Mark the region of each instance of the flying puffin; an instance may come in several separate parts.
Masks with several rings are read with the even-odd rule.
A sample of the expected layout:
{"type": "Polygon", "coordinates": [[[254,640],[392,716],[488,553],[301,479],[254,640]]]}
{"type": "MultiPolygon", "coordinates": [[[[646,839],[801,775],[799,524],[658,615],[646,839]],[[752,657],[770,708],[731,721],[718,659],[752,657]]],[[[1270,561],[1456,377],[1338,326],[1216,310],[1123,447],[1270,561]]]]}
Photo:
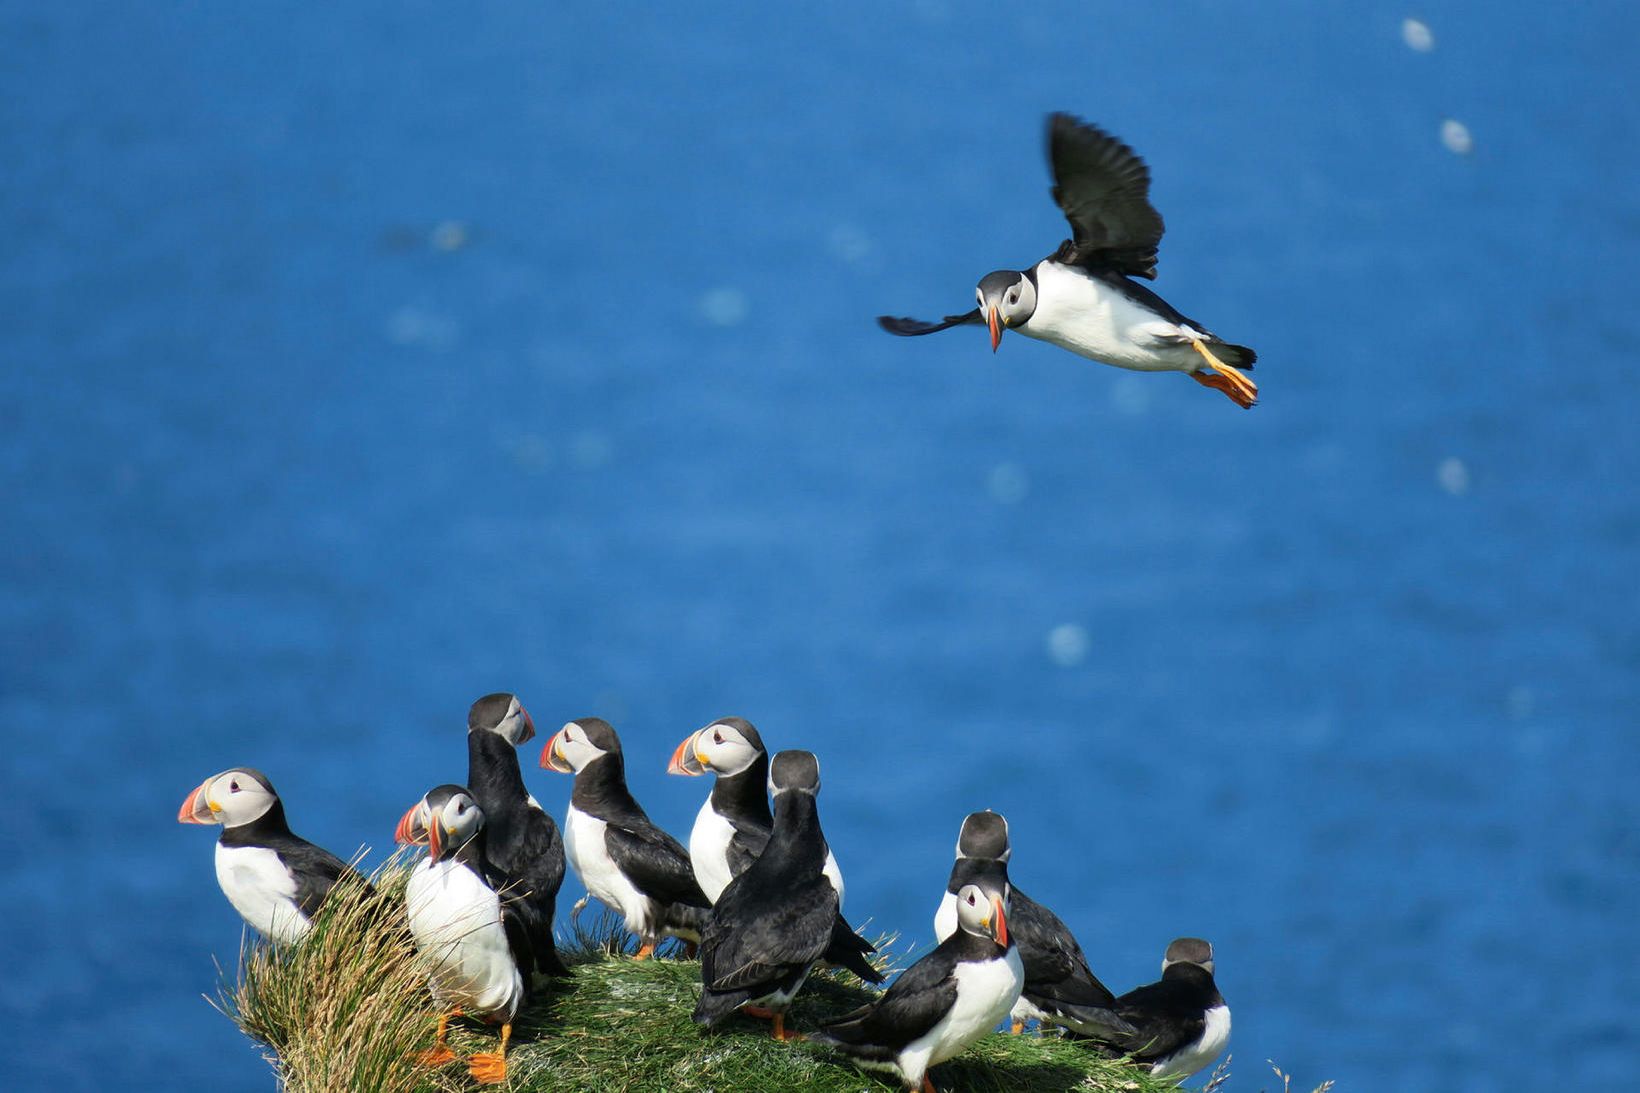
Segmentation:
{"type": "Polygon", "coordinates": [[[1021,1033],[1025,1022],[1032,1019],[1069,1028],[1089,1036],[1131,1032],[1131,1028],[1111,1010],[1115,996],[1092,974],[1080,945],[1059,917],[1012,885],[1007,872],[1011,849],[1006,818],[992,811],[980,811],[966,817],[960,830],[956,858],[945,894],[935,916],[935,934],[943,940],[956,930],[957,892],[980,875],[996,875],[1009,887],[1009,928],[1018,948],[1025,976],[1022,993],[1012,1009],[1012,1032],[1021,1033]]]}
{"type": "Polygon", "coordinates": [[[1160,981],[1134,989],[1116,999],[1114,1009],[1135,1031],[1121,1037],[1095,1037],[1148,1067],[1154,1077],[1188,1078],[1212,1063],[1227,1047],[1231,1029],[1230,1010],[1215,985],[1213,947],[1200,938],[1179,938],[1170,943],[1165,953],[1160,981]]]}
{"type": "MultiPolygon", "coordinates": [[[[714,787],[699,812],[690,836],[690,857],[698,883],[714,904],[730,880],[744,872],[766,846],[774,823],[767,798],[769,761],[759,733],[743,718],[723,718],[690,735],[674,750],[668,773],[693,776],[716,772],[714,787]]],[[[823,874],[836,891],[838,907],[832,943],[822,958],[826,964],[846,968],[867,982],[880,983],[884,978],[865,956],[876,948],[856,933],[841,916],[844,888],[836,861],[821,832],[819,836],[824,852],[823,874]]]]}
{"type": "Polygon", "coordinates": [[[575,777],[564,829],[568,859],[587,891],[624,917],[626,928],[641,939],[637,959],[646,959],[664,934],[697,943],[711,904],[694,878],[688,853],[677,840],[652,823],[626,787],[621,743],[612,727],[600,718],[571,720],[545,744],[540,765],[575,777]]]}
{"type": "Polygon", "coordinates": [[[526,974],[535,965],[531,939],[540,935],[532,903],[518,897],[515,882],[486,856],[485,812],[464,787],[448,784],[433,788],[403,815],[394,834],[398,843],[428,846],[427,856],[412,871],[405,893],[409,924],[418,950],[433,963],[430,988],[441,1008],[436,1047],[422,1056],[422,1063],[436,1066],[456,1058],[446,1041],[449,1017],[463,1013],[501,1027],[499,1050],[471,1056],[468,1071],[480,1084],[498,1084],[506,1079],[506,1054],[514,1020],[527,996],[526,974]]]}
{"type": "Polygon", "coordinates": [[[1131,278],[1154,279],[1164,220],[1147,199],[1151,179],[1144,161],[1117,138],[1066,113],[1049,116],[1047,142],[1055,184],[1050,193],[1070,223],[1072,234],[1051,256],[1022,271],[1004,270],[987,274],[976,287],[978,308],[934,323],[882,315],[877,322],[892,335],[921,336],[962,324],[988,325],[994,352],[1006,327],[1093,360],[1136,371],[1181,371],[1247,409],[1257,403],[1258,388],[1242,370],[1250,370],[1257,356],[1252,349],[1224,342],[1131,278]]]}
{"type": "Polygon", "coordinates": [[[244,921],[273,942],[288,944],[300,940],[310,929],[312,917],[341,876],[358,875],[337,856],[291,833],[282,802],[266,776],[253,768],[231,768],[205,780],[189,794],[179,810],[178,822],[223,825],[215,854],[216,874],[223,892],[244,921]]]}
{"type": "Polygon", "coordinates": [[[867,1006],[829,1022],[809,1039],[833,1045],[861,1066],[896,1073],[907,1090],[934,1091],[926,1069],[956,1055],[998,1024],[1017,1000],[1025,978],[1019,955],[1010,935],[1006,910],[1007,888],[993,876],[984,876],[958,890],[956,901],[958,930],[900,975],[880,997],[867,1006]]]}
{"type": "Polygon", "coordinates": [[[555,903],[565,871],[564,849],[557,826],[525,788],[516,749],[535,736],[534,723],[515,694],[497,692],[473,702],[468,715],[469,790],[484,814],[488,858],[513,879],[522,899],[532,903],[540,933],[531,939],[536,965],[530,970],[534,976],[562,977],[569,974],[558,956],[553,935],[555,903]]]}
{"type": "Polygon", "coordinates": [[[726,886],[713,908],[700,945],[703,992],[692,1019],[709,1027],[737,1010],[772,1018],[774,1037],[785,1040],[784,1013],[831,942],[834,924],[839,920],[836,887],[822,874],[826,845],[820,829],[816,799],[820,784],[818,759],[810,752],[787,750],[773,756],[768,783],[775,801],[773,829],[761,854],[726,886]]]}

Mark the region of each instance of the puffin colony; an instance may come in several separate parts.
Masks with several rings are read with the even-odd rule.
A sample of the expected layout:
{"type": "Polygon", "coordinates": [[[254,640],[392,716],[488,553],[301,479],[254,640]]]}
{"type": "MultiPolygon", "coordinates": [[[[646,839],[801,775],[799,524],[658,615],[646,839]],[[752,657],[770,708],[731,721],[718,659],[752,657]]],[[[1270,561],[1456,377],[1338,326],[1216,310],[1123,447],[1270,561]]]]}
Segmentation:
{"type": "MultiPolygon", "coordinates": [[[[692,1018],[707,1029],[736,1012],[768,1019],[778,1040],[801,1038],[785,1026],[785,1014],[816,966],[844,968],[873,985],[885,978],[868,957],[876,950],[843,918],[844,881],[819,819],[820,763],[808,750],[768,752],[755,726],[738,716],[715,721],[684,739],[670,756],[670,774],[715,777],[685,846],[650,820],[627,786],[622,745],[611,724],[595,717],[569,721],[545,743],[539,765],[573,777],[562,831],[526,788],[516,750],[535,736],[534,722],[514,694],[481,697],[469,710],[467,782],[430,788],[398,821],[396,841],[427,849],[409,876],[403,911],[416,947],[429,960],[431,995],[438,1008],[438,1044],[418,1061],[436,1067],[456,1059],[445,1038],[450,1018],[461,1013],[500,1027],[497,1049],[467,1059],[470,1075],[482,1085],[503,1082],[514,1019],[533,997],[568,975],[553,938],[556,902],[567,862],[589,894],[620,916],[645,960],[669,936],[699,955],[703,988],[692,1018]]],[[[1083,1039],[1158,1076],[1184,1078],[1210,1065],[1228,1045],[1231,1015],[1215,984],[1213,947],[1200,938],[1176,938],[1166,948],[1160,980],[1116,996],[1093,974],[1084,951],[1062,919],[1012,884],[1008,824],[1002,815],[982,810],[961,820],[953,868],[932,920],[939,943],[862,1009],[834,1017],[806,1035],[865,1068],[889,1072],[909,1090],[934,1090],[928,1072],[1007,1020],[1016,1035],[1034,1020],[1043,1031],[1083,1039]]],[[[1073,237],[1028,269],[992,272],[977,282],[975,309],[934,322],[882,316],[880,326],[898,336],[920,336],[964,324],[987,326],[993,352],[1007,329],[1126,370],[1183,372],[1247,409],[1257,402],[1252,349],[1225,342],[1132,278],[1154,279],[1163,221],[1148,200],[1149,171],[1132,149],[1095,127],[1056,113],[1047,122],[1053,198],[1070,223],[1073,237]]],[[[181,804],[179,822],[222,825],[215,858],[219,886],[246,923],[277,945],[299,945],[331,889],[350,866],[290,831],[282,802],[265,774],[240,766],[205,779],[181,804]]]]}

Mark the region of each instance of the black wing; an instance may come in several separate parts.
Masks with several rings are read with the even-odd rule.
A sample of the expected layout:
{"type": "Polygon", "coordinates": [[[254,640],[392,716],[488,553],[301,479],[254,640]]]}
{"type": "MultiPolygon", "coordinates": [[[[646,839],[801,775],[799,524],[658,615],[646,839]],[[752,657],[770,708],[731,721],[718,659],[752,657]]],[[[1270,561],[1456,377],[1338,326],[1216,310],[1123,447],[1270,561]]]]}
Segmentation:
{"type": "Polygon", "coordinates": [[[778,892],[773,899],[737,900],[733,882],[720,899],[701,943],[702,978],[708,989],[724,991],[763,985],[810,966],[826,952],[837,915],[837,894],[828,881],[818,877],[814,883],[778,892]]]}
{"type": "Polygon", "coordinates": [[[1182,988],[1178,982],[1165,979],[1129,992],[1116,1000],[1114,1011],[1134,1029],[1131,1034],[1109,1037],[1109,1041],[1141,1061],[1155,1060],[1171,1054],[1181,1046],[1200,1038],[1205,1028],[1204,1010],[1194,992],[1182,988]]]}
{"type": "Polygon", "coordinates": [[[955,1004],[958,994],[953,961],[945,954],[943,944],[902,973],[881,997],[869,1005],[824,1024],[823,1038],[888,1056],[929,1031],[955,1004]]]}
{"type": "Polygon", "coordinates": [[[1155,278],[1158,246],[1165,230],[1162,217],[1149,202],[1150,173],[1142,159],[1120,140],[1065,113],[1054,113],[1049,120],[1048,146],[1055,185],[1050,192],[1072,226],[1073,240],[1054,257],[1062,263],[1110,268],[1131,276],[1155,278]]]}
{"type": "Polygon", "coordinates": [[[980,309],[976,308],[967,313],[954,316],[946,316],[941,322],[933,323],[906,317],[897,318],[888,316],[880,316],[877,320],[880,327],[889,333],[900,336],[920,336],[944,330],[954,326],[969,324],[984,324],[980,309]]]}
{"type": "Polygon", "coordinates": [[[1091,972],[1082,949],[1068,928],[1051,910],[1031,899],[1015,887],[1010,894],[1009,928],[1016,940],[1024,970],[1026,993],[1078,1005],[1110,1007],[1115,997],[1091,972]]]}
{"type": "Polygon", "coordinates": [[[688,853],[676,839],[651,823],[635,829],[627,829],[610,824],[604,831],[606,847],[615,864],[645,896],[665,902],[706,908],[712,906],[695,880],[688,853]]]}
{"type": "Polygon", "coordinates": [[[730,819],[735,832],[731,838],[727,851],[727,863],[731,878],[738,877],[761,855],[769,840],[771,832],[769,828],[754,824],[730,819]]]}
{"type": "Polygon", "coordinates": [[[501,921],[513,959],[528,987],[531,979],[531,971],[537,964],[536,946],[545,925],[550,946],[550,924],[544,924],[535,905],[517,894],[515,884],[510,884],[504,875],[492,878],[492,884],[500,883],[496,890],[500,898],[501,921]]]}
{"type": "Polygon", "coordinates": [[[348,865],[331,852],[292,835],[290,841],[274,847],[280,858],[292,875],[297,887],[295,898],[300,910],[310,918],[315,914],[338,879],[352,870],[348,865]]]}
{"type": "Polygon", "coordinates": [[[870,962],[865,954],[877,951],[873,945],[853,930],[839,913],[834,920],[829,941],[822,958],[826,963],[848,969],[863,980],[872,983],[881,983],[885,977],[870,962]]]}

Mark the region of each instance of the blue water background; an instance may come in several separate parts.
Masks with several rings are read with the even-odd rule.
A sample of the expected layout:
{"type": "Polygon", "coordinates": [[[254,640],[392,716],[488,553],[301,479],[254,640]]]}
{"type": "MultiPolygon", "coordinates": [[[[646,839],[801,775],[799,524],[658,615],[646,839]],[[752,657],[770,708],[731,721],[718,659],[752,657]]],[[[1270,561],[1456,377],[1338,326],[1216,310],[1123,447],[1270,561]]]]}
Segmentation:
{"type": "MultiPolygon", "coordinates": [[[[213,883],[210,833],[174,823],[176,805],[207,773],[246,763],[271,773],[298,831],[341,852],[385,853],[396,817],[431,784],[463,776],[465,707],[487,690],[517,689],[543,728],[598,713],[623,731],[635,793],[682,834],[706,786],[662,774],[674,744],[715,715],[748,715],[772,742],[821,754],[824,820],[848,875],[850,916],[925,944],[961,814],[992,806],[1013,820],[1016,879],[1073,924],[1102,978],[1119,990],[1153,978],[1169,937],[1209,936],[1235,1016],[1233,1091],[1274,1085],[1263,1061],[1355,1091],[1626,1087],[1640,1055],[1640,739],[1639,82],[1626,52],[1640,28],[1633,5],[1427,4],[1418,9],[1292,2],[1264,4],[392,5],[39,5],[0,6],[0,582],[6,1089],[269,1089],[266,1064],[202,998],[239,945],[240,925],[213,883]],[[963,310],[980,273],[1037,260],[1062,238],[1040,149],[1042,115],[1059,107],[1097,119],[1146,155],[1169,227],[1157,289],[1227,338],[1256,345],[1265,403],[1249,414],[1181,377],[1121,374],[1010,335],[993,358],[980,330],[895,341],[871,317],[963,310]],[[1402,41],[1407,15],[1434,29],[1431,53],[1402,41]],[[1473,134],[1468,156],[1442,145],[1446,118],[1473,134]]],[[[534,794],[561,815],[569,781],[532,769],[534,794]]]]}

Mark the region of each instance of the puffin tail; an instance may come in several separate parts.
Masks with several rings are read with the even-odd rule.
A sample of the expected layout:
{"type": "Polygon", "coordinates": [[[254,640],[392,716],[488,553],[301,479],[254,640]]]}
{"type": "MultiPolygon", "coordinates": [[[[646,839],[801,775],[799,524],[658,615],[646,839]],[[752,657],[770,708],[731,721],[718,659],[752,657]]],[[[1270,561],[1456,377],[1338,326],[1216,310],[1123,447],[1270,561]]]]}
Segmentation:
{"type": "Polygon", "coordinates": [[[1221,342],[1210,342],[1209,346],[1213,353],[1221,362],[1234,368],[1246,371],[1252,370],[1257,358],[1256,352],[1250,347],[1221,342]]]}

